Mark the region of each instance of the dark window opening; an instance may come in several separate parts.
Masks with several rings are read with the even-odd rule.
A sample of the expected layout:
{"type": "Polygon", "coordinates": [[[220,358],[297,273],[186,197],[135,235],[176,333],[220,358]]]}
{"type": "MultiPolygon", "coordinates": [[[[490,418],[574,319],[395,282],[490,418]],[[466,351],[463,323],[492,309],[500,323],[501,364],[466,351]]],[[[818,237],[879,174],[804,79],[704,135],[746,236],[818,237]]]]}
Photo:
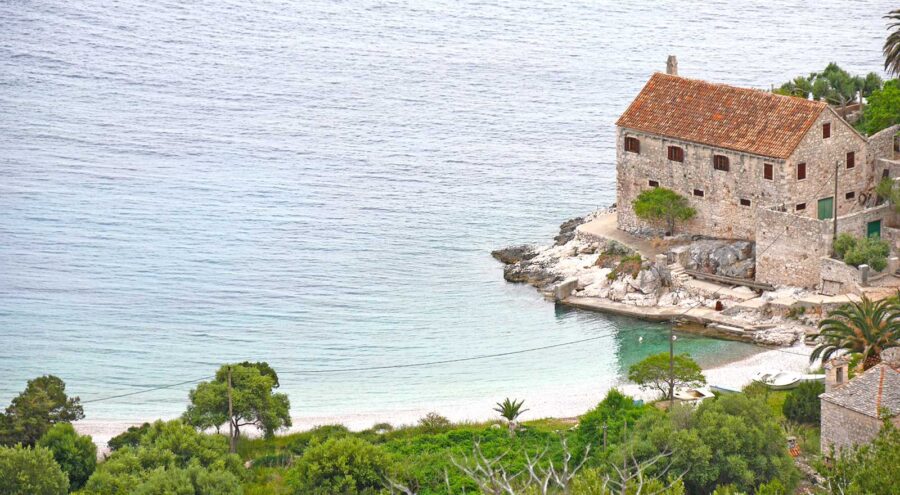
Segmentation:
{"type": "Polygon", "coordinates": [[[846,166],[849,170],[850,169],[855,167],[855,152],[848,152],[846,155],[846,166]]]}
{"type": "Polygon", "coordinates": [[[748,207],[751,206],[751,201],[748,199],[740,199],[740,205],[748,207]]]}
{"type": "Polygon", "coordinates": [[[659,187],[659,182],[654,180],[649,180],[649,182],[648,182],[650,187],[659,187]]]}
{"type": "Polygon", "coordinates": [[[764,179],[769,180],[773,180],[774,176],[774,168],[772,164],[766,163],[764,165],[764,179]]]}
{"type": "Polygon", "coordinates": [[[822,128],[823,138],[829,138],[831,134],[831,127],[830,123],[823,123],[822,128]]]}
{"type": "Polygon", "coordinates": [[[843,368],[841,367],[837,367],[835,371],[836,371],[836,377],[835,379],[836,383],[840,384],[844,382],[843,373],[843,368]]]}
{"type": "Polygon", "coordinates": [[[882,179],[889,178],[889,169],[884,169],[882,173],[882,179]]]}
{"type": "Polygon", "coordinates": [[[703,190],[695,189],[693,191],[693,195],[699,197],[704,197],[704,192],[703,190]]]}
{"type": "Polygon", "coordinates": [[[722,171],[729,171],[729,161],[728,157],[721,155],[713,155],[713,161],[714,169],[722,171]]]}
{"type": "Polygon", "coordinates": [[[845,195],[845,199],[850,200],[855,198],[855,192],[847,192],[845,195]]]}
{"type": "Polygon", "coordinates": [[[668,146],[668,160],[672,161],[683,162],[684,160],[684,152],[683,148],[675,146],[668,146]]]}
{"type": "Polygon", "coordinates": [[[637,138],[631,137],[626,137],[624,142],[625,150],[626,152],[640,153],[640,142],[637,138]]]}
{"type": "Polygon", "coordinates": [[[800,203],[796,205],[795,210],[798,211],[802,211],[806,209],[806,204],[804,203],[800,203]]]}
{"type": "Polygon", "coordinates": [[[806,163],[798,163],[797,166],[797,179],[800,180],[806,179],[806,163]]]}

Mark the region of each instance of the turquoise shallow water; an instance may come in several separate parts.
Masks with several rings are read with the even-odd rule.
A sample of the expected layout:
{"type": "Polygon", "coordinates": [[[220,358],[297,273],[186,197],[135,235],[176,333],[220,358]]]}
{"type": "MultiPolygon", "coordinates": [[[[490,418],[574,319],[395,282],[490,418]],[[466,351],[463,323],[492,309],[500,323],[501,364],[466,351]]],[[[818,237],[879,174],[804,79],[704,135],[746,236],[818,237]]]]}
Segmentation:
{"type": "MultiPolygon", "coordinates": [[[[553,307],[529,288],[505,284],[489,250],[511,243],[549,240],[560,221],[614,201],[614,121],[653,70],[662,69],[668,53],[677,53],[683,75],[762,88],[835,61],[855,72],[878,70],[887,0],[852,5],[829,0],[812,9],[798,2],[781,2],[776,10],[757,2],[625,3],[409,2],[258,1],[124,2],[0,2],[0,395],[3,405],[33,376],[50,372],[64,377],[73,393],[89,399],[205,376],[226,360],[267,360],[277,368],[297,415],[332,415],[491,399],[508,393],[610,382],[630,363],[665,346],[666,327],[553,307]],[[417,369],[307,376],[289,371],[418,362],[541,346],[593,336],[606,337],[593,343],[492,360],[417,369]]],[[[86,406],[87,417],[128,420],[178,414],[184,407],[187,386],[86,406]]],[[[753,353],[748,345],[684,336],[678,346],[709,365],[753,353]]]]}

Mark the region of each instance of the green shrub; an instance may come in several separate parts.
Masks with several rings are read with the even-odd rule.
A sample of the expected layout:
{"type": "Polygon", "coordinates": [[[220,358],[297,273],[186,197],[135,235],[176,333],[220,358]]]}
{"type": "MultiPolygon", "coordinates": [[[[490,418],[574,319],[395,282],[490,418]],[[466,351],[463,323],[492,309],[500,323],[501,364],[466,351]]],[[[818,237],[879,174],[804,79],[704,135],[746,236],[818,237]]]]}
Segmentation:
{"type": "Polygon", "coordinates": [[[38,442],[38,446],[46,448],[52,452],[54,458],[68,477],[71,489],[76,490],[82,487],[96,468],[96,461],[97,449],[90,436],[79,436],[70,423],[57,423],[38,442]]]}
{"type": "Polygon", "coordinates": [[[652,407],[636,405],[633,398],[622,393],[616,389],[612,389],[596,407],[582,416],[576,431],[575,454],[580,454],[589,446],[592,452],[598,452],[601,457],[609,452],[602,452],[604,424],[606,427],[607,448],[622,442],[626,421],[632,428],[642,416],[652,409],[652,407]]]}
{"type": "Polygon", "coordinates": [[[857,238],[847,233],[840,233],[834,243],[834,250],[839,259],[843,259],[847,252],[856,246],[857,238]]]}
{"type": "Polygon", "coordinates": [[[820,420],[820,402],[819,395],[825,392],[824,384],[820,382],[805,382],[800,384],[797,388],[789,392],[783,405],[782,411],[785,417],[793,421],[801,423],[818,424],[820,420]]]}
{"type": "Polygon", "coordinates": [[[430,412],[419,420],[419,425],[425,432],[432,433],[438,433],[446,430],[451,427],[451,422],[446,417],[434,412],[430,412]]]}
{"type": "Polygon", "coordinates": [[[53,454],[50,450],[40,447],[32,449],[18,445],[14,447],[0,447],[0,494],[7,495],[66,495],[69,485],[68,478],[54,459],[53,454]]]}
{"type": "Polygon", "coordinates": [[[887,265],[887,257],[890,251],[890,247],[887,242],[876,237],[858,238],[842,233],[834,247],[837,253],[838,243],[843,251],[842,260],[849,265],[858,267],[859,265],[866,264],[876,271],[882,271],[887,265]]]}
{"type": "Polygon", "coordinates": [[[112,452],[126,446],[130,446],[135,447],[139,445],[141,436],[150,428],[150,423],[145,422],[140,426],[131,426],[124,432],[111,438],[108,442],[108,446],[112,452]]]}
{"type": "Polygon", "coordinates": [[[348,495],[359,495],[378,494],[384,487],[385,479],[390,471],[392,464],[387,454],[380,448],[354,437],[332,438],[321,444],[311,445],[297,461],[295,465],[288,473],[288,484],[296,494],[323,495],[341,494],[348,495]]]}
{"type": "Polygon", "coordinates": [[[614,280],[625,274],[629,274],[632,278],[636,278],[642,267],[643,260],[640,254],[635,254],[631,255],[625,256],[620,259],[615,267],[607,276],[607,279],[614,280]]]}

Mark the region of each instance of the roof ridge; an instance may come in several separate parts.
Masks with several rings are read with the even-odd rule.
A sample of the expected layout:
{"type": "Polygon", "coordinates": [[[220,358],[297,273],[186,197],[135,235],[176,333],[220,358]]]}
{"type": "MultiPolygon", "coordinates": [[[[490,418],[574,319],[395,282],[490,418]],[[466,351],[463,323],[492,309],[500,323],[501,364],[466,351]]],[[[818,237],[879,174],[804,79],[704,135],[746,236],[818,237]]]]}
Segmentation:
{"type": "Polygon", "coordinates": [[[654,72],[653,76],[659,75],[664,77],[702,83],[713,86],[725,87],[730,89],[742,91],[755,92],[768,96],[776,98],[788,98],[795,102],[805,102],[814,106],[823,108],[829,106],[825,101],[813,100],[792,96],[779,94],[768,90],[750,87],[738,86],[729,83],[709,81],[704,79],[692,78],[660,72],[654,72]]]}

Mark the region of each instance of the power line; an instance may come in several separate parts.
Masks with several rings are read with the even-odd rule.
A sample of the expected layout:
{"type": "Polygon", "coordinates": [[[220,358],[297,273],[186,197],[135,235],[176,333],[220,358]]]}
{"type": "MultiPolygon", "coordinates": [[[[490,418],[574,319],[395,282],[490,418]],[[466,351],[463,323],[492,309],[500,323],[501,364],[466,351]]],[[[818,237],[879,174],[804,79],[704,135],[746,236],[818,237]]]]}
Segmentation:
{"type": "MultiPolygon", "coordinates": [[[[442,360],[413,363],[350,368],[337,368],[314,370],[288,370],[279,372],[280,375],[301,374],[319,374],[353,372],[386,370],[391,369],[398,369],[439,365],[502,357],[556,348],[608,338],[605,335],[556,344],[500,353],[442,360]]],[[[117,395],[82,401],[82,404],[93,403],[128,397],[200,382],[214,378],[214,376],[207,376],[202,378],[184,381],[178,383],[154,387],[117,395]]],[[[781,239],[801,216],[796,216],[783,232],[779,233],[772,242],[756,255],[758,257],[765,253],[781,239]]],[[[672,319],[680,318],[684,315],[703,304],[699,302],[672,319]]],[[[827,179],[815,193],[814,198],[817,198],[822,189],[831,182],[827,179]]],[[[805,356],[806,355],[779,349],[774,349],[780,352],[805,356]]],[[[713,292],[712,297],[716,296],[724,288],[724,286],[713,292]]],[[[837,177],[837,169],[832,177],[837,177]]],[[[834,214],[837,215],[836,204],[834,214]]]]}

